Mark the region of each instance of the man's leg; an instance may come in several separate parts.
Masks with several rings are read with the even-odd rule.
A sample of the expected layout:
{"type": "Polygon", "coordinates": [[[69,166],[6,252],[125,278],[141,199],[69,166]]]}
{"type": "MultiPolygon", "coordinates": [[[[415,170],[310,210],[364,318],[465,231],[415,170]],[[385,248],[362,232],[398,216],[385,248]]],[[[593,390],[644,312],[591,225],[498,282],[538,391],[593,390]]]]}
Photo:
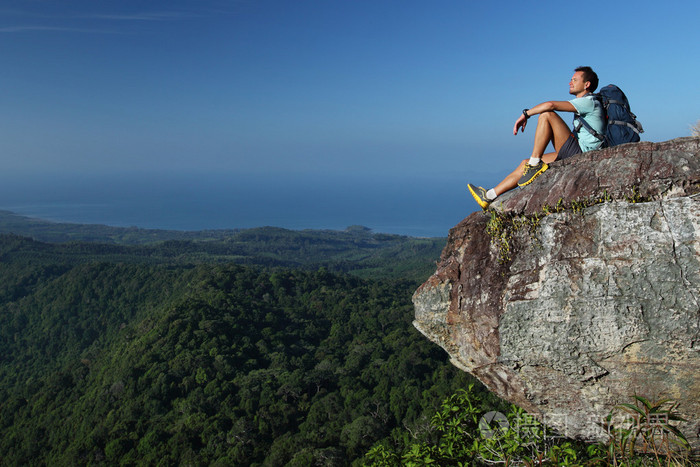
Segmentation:
{"type": "MultiPolygon", "coordinates": [[[[493,189],[496,196],[500,195],[518,186],[518,183],[522,176],[527,164],[529,163],[529,159],[524,159],[516,169],[507,176],[497,185],[493,189]]],[[[541,159],[544,163],[548,164],[556,160],[557,154],[556,152],[553,152],[541,155],[541,159]]]]}
{"type": "Polygon", "coordinates": [[[546,149],[551,141],[557,154],[570,134],[569,128],[563,121],[559,115],[554,112],[545,112],[539,116],[535,133],[535,140],[533,146],[533,151],[530,159],[523,169],[522,175],[517,182],[517,186],[524,186],[530,183],[539,175],[548,169],[548,161],[543,161],[542,158],[546,149]]]}
{"type": "Polygon", "coordinates": [[[556,155],[571,133],[571,131],[568,126],[556,112],[546,112],[539,115],[535,132],[535,136],[531,158],[539,159],[543,156],[549,143],[552,142],[556,155]]]}
{"type": "MultiPolygon", "coordinates": [[[[516,187],[528,165],[534,166],[541,161],[548,164],[556,160],[558,152],[571,133],[569,127],[556,112],[546,112],[539,115],[535,132],[535,138],[531,160],[523,160],[518,167],[491,190],[484,190],[479,187],[470,187],[470,192],[484,209],[489,203],[498,196],[516,187]],[[544,152],[551,141],[556,152],[544,154],[544,152]]],[[[545,170],[541,170],[538,174],[545,170]]]]}

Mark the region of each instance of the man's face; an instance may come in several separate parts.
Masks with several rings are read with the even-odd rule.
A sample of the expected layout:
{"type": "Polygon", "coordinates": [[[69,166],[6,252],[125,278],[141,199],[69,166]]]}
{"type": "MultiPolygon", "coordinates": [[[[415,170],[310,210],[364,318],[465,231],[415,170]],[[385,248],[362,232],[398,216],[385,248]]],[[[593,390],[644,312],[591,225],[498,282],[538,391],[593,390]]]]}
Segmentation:
{"type": "Polygon", "coordinates": [[[569,92],[572,95],[578,95],[586,90],[586,83],[583,78],[583,72],[575,72],[569,84],[570,89],[569,92]]]}

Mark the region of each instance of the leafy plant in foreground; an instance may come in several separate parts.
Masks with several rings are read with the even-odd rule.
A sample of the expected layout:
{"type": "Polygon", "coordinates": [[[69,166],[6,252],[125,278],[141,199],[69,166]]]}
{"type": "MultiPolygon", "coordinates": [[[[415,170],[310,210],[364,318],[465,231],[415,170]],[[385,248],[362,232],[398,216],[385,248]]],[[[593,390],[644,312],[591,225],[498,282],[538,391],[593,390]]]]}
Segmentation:
{"type": "Polygon", "coordinates": [[[395,452],[385,445],[376,445],[365,456],[365,465],[378,466],[418,466],[429,465],[452,466],[490,465],[538,465],[546,463],[552,465],[580,465],[586,454],[582,446],[551,435],[544,426],[515,405],[510,405],[506,414],[487,409],[488,402],[484,395],[474,391],[474,386],[470,385],[447,398],[431,421],[434,437],[428,440],[413,443],[402,452],[395,452]]]}
{"type": "Polygon", "coordinates": [[[689,461],[689,444],[686,438],[679,429],[671,424],[672,421],[685,421],[677,412],[678,403],[667,399],[652,401],[640,396],[634,396],[634,404],[625,403],[616,406],[606,419],[610,440],[608,447],[608,455],[611,465],[632,465],[635,459],[652,458],[657,465],[662,465],[662,460],[665,465],[683,465],[689,461]]]}
{"type": "Polygon", "coordinates": [[[643,397],[634,396],[635,404],[619,404],[606,419],[610,437],[609,443],[586,444],[561,437],[516,406],[511,404],[505,411],[508,415],[488,409],[484,395],[475,392],[472,385],[445,399],[440,409],[431,420],[433,438],[417,441],[398,450],[383,443],[375,446],[365,454],[363,466],[413,466],[436,465],[442,466],[509,465],[537,466],[544,465],[569,466],[633,466],[690,465],[688,441],[678,428],[669,423],[682,420],[676,412],[677,404],[667,400],[651,402],[643,397]]]}

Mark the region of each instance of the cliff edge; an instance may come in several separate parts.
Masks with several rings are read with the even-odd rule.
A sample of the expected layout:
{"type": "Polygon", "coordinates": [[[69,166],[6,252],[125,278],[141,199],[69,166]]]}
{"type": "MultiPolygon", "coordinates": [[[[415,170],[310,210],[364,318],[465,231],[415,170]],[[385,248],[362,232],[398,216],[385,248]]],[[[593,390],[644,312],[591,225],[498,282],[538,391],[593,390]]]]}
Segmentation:
{"type": "Polygon", "coordinates": [[[700,449],[700,138],[681,138],[661,143],[640,142],[587,153],[551,165],[550,169],[528,186],[499,197],[489,213],[475,212],[452,229],[436,271],[414,294],[415,328],[447,351],[454,365],[476,376],[494,393],[535,415],[566,436],[593,441],[607,441],[607,434],[601,423],[615,405],[630,402],[633,394],[653,399],[670,398],[680,403],[678,410],[688,421],[679,425],[696,452],[700,449]]]}

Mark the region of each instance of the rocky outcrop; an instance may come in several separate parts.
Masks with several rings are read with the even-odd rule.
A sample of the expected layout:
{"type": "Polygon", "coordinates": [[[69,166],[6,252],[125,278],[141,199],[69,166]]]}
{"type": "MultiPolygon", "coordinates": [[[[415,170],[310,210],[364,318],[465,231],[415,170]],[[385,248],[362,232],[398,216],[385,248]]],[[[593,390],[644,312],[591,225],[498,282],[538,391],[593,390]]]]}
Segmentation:
{"type": "Polygon", "coordinates": [[[679,402],[679,410],[688,421],[680,426],[697,451],[700,446],[700,193],[700,138],[682,138],[662,143],[636,143],[588,153],[554,164],[530,185],[499,198],[490,213],[475,212],[451,230],[436,272],[414,293],[415,327],[448,352],[454,365],[474,375],[496,394],[536,415],[565,435],[588,440],[605,440],[608,436],[599,423],[617,403],[628,402],[635,393],[652,399],[667,397],[679,402]]]}

